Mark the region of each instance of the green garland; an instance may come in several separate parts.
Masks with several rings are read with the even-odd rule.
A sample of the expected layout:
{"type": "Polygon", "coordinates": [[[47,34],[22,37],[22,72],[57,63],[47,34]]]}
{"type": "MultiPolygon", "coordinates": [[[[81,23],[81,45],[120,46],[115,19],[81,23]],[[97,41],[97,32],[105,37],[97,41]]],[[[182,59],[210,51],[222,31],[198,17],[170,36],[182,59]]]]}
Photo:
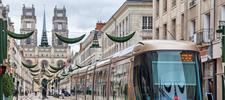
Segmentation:
{"type": "Polygon", "coordinates": [[[38,76],[40,74],[35,74],[31,73],[32,76],[38,76]]]}
{"type": "Polygon", "coordinates": [[[56,73],[60,70],[51,71],[53,70],[48,69],[49,72],[54,73],[56,73]]]}
{"type": "Polygon", "coordinates": [[[55,67],[51,65],[49,65],[50,67],[51,68],[56,71],[58,71],[64,68],[65,67],[55,67]]]}
{"type": "Polygon", "coordinates": [[[63,70],[63,73],[62,71],[61,76],[65,76],[69,75],[69,74],[65,72],[65,70],[63,70]]]}
{"type": "Polygon", "coordinates": [[[22,62],[22,65],[27,68],[33,68],[37,66],[37,64],[33,65],[29,65],[22,62]]]}
{"type": "Polygon", "coordinates": [[[85,36],[85,34],[79,37],[75,38],[70,38],[64,37],[55,33],[55,34],[59,40],[60,40],[65,43],[70,44],[76,43],[82,40],[85,36]]]}
{"type": "Polygon", "coordinates": [[[29,68],[30,71],[33,72],[39,72],[41,70],[39,69],[35,69],[37,70],[29,68]]]}
{"type": "Polygon", "coordinates": [[[79,68],[86,67],[84,66],[78,65],[76,62],[76,66],[79,68]]]}
{"type": "Polygon", "coordinates": [[[31,36],[34,32],[35,31],[33,31],[29,33],[23,34],[18,34],[13,32],[7,31],[5,32],[11,37],[15,39],[25,39],[31,36]]]}
{"type": "Polygon", "coordinates": [[[72,72],[78,68],[73,69],[71,65],[69,68],[69,72],[72,72]]]}
{"type": "Polygon", "coordinates": [[[112,41],[121,43],[124,42],[125,42],[131,39],[135,34],[135,32],[132,33],[126,36],[122,37],[118,37],[112,36],[108,34],[106,34],[108,38],[110,38],[112,41]]]}
{"type": "Polygon", "coordinates": [[[4,84],[3,88],[3,92],[6,97],[12,96],[13,95],[14,87],[13,81],[11,76],[7,73],[6,72],[3,76],[3,84],[4,84]]]}

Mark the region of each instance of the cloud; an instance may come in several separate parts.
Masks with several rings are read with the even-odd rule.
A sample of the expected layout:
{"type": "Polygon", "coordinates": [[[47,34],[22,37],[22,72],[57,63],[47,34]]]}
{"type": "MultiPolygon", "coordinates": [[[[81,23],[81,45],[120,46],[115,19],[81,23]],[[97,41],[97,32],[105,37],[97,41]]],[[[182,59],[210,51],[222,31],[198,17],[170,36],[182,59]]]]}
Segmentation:
{"type": "MultiPolygon", "coordinates": [[[[46,34],[48,35],[48,40],[51,41],[52,33],[51,34],[52,26],[52,20],[54,7],[57,5],[57,8],[61,8],[65,6],[67,10],[68,23],[68,27],[70,34],[69,36],[76,37],[77,37],[84,33],[88,33],[95,28],[95,25],[97,21],[101,21],[106,22],[116,11],[123,3],[126,0],[2,0],[2,1],[4,5],[8,5],[10,6],[10,10],[9,15],[14,23],[15,27],[15,31],[18,32],[20,31],[20,25],[21,23],[20,18],[21,18],[23,3],[27,7],[31,7],[33,3],[35,9],[35,13],[37,17],[37,24],[36,26],[38,30],[38,42],[40,45],[40,40],[42,31],[43,17],[43,12],[45,8],[46,14],[47,26],[47,30],[50,31],[46,34]]],[[[75,48],[75,50],[80,50],[76,48],[75,48]]]]}

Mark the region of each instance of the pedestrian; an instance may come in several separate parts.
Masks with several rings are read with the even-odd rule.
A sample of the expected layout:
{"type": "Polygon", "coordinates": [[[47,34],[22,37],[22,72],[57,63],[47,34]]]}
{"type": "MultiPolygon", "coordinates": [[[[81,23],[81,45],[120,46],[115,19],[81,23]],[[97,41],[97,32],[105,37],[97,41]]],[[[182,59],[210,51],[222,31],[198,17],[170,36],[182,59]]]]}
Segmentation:
{"type": "Polygon", "coordinates": [[[64,89],[62,89],[61,92],[62,99],[64,99],[64,89]]]}

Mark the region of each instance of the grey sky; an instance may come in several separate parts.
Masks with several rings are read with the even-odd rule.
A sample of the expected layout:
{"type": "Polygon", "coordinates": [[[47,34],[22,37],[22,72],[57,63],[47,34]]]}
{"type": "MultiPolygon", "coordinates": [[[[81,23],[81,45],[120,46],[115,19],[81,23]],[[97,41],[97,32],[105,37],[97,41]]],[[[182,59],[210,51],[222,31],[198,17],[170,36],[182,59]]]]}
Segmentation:
{"type": "MultiPolygon", "coordinates": [[[[8,5],[10,6],[10,10],[9,15],[14,23],[16,32],[19,33],[20,27],[20,19],[21,17],[23,4],[30,7],[31,7],[33,3],[35,8],[35,13],[37,17],[38,40],[39,45],[40,43],[41,34],[42,30],[43,18],[43,12],[45,7],[46,15],[47,27],[47,31],[51,31],[47,33],[50,44],[51,42],[51,36],[53,11],[55,6],[59,7],[57,8],[63,8],[61,7],[65,6],[67,10],[68,24],[69,32],[70,32],[69,36],[72,37],[77,37],[84,33],[88,33],[95,28],[95,25],[97,21],[99,21],[106,22],[115,12],[123,3],[126,0],[2,0],[2,1],[4,5],[8,5]]],[[[74,51],[78,51],[77,44],[75,45],[70,45],[76,50],[74,51]]]]}

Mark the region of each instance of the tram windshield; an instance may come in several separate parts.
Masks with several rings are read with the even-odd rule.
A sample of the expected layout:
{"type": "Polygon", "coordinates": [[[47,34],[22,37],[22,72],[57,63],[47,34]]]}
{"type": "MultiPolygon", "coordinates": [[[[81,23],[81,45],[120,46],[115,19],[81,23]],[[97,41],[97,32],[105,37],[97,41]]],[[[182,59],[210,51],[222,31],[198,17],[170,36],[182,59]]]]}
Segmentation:
{"type": "Polygon", "coordinates": [[[139,75],[140,79],[136,79],[136,80],[139,85],[139,95],[142,100],[153,100],[151,99],[158,100],[200,100],[199,96],[201,96],[201,89],[199,73],[199,69],[200,69],[199,65],[199,61],[197,55],[199,53],[188,51],[152,51],[145,54],[142,54],[141,57],[142,60],[139,66],[139,71],[136,70],[139,75]]]}

